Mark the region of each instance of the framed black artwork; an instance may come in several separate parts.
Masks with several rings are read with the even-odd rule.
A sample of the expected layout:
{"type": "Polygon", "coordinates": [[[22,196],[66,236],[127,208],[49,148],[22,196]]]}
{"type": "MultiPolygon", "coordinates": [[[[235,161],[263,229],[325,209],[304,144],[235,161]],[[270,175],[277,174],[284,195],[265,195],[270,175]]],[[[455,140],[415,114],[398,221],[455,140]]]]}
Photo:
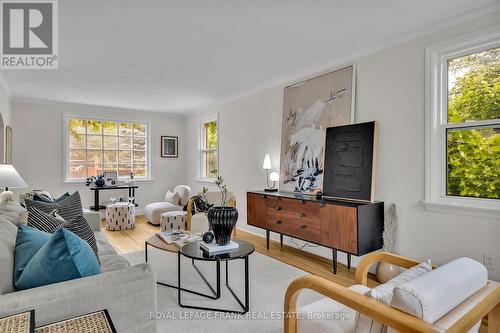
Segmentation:
{"type": "Polygon", "coordinates": [[[376,122],[368,122],[327,128],[326,134],[324,179],[323,186],[323,195],[327,198],[343,199],[368,202],[374,202],[375,181],[374,183],[377,136],[377,129],[376,122]]]}
{"type": "Polygon", "coordinates": [[[164,158],[178,158],[178,137],[174,136],[161,136],[161,157],[164,158]]]}

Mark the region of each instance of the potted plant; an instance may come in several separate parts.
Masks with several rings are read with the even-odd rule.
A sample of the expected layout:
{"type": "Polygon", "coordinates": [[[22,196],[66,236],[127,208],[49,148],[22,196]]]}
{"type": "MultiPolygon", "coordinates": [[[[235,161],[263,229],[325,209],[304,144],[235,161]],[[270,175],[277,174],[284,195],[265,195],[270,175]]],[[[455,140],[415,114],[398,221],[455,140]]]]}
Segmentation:
{"type": "Polygon", "coordinates": [[[224,183],[223,178],[219,176],[215,182],[221,193],[221,199],[220,206],[213,205],[208,211],[207,215],[210,227],[214,234],[216,243],[219,245],[227,245],[230,241],[231,234],[235,226],[238,219],[238,210],[234,207],[226,206],[227,194],[227,187],[224,183]]]}
{"type": "MultiPolygon", "coordinates": [[[[383,239],[383,252],[394,253],[395,243],[396,245],[397,221],[397,216],[396,211],[395,204],[392,204],[389,208],[385,219],[384,226],[384,230],[382,235],[383,239]]],[[[377,266],[376,275],[378,282],[384,283],[388,281],[396,276],[400,274],[400,268],[399,266],[384,262],[380,262],[377,266]]]]}

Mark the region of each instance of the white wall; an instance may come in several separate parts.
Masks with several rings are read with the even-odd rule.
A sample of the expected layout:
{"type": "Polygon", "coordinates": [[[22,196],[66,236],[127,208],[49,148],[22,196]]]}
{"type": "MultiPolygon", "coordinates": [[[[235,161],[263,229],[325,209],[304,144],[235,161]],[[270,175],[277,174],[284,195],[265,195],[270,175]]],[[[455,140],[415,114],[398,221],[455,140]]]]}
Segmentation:
{"type": "MultiPolygon", "coordinates": [[[[435,264],[440,264],[460,256],[468,256],[481,261],[483,252],[497,257],[496,271],[490,271],[490,278],[500,280],[500,218],[490,219],[430,212],[425,210],[421,203],[424,198],[424,52],[425,46],[459,35],[500,23],[500,11],[452,28],[429,35],[352,61],[357,66],[356,122],[377,120],[380,126],[377,163],[376,190],[376,199],[387,203],[396,203],[399,217],[399,237],[397,250],[400,254],[419,259],[431,258],[435,264]]],[[[187,166],[187,181],[193,188],[200,189],[203,184],[195,181],[198,176],[199,161],[198,146],[199,120],[206,114],[218,112],[220,125],[220,172],[237,196],[240,213],[239,227],[264,235],[264,231],[246,225],[246,191],[265,188],[265,172],[261,169],[264,153],[271,152],[274,170],[279,170],[279,161],[283,86],[260,92],[190,116],[186,120],[187,166]]],[[[324,248],[309,250],[331,258],[331,252],[324,248]]]]}
{"type": "MultiPolygon", "coordinates": [[[[63,184],[63,112],[78,115],[85,115],[123,120],[151,122],[151,147],[152,175],[155,181],[149,182],[138,182],[139,188],[136,192],[136,197],[141,209],[148,203],[162,200],[166,191],[173,188],[184,180],[185,176],[184,168],[185,162],[184,155],[184,120],[176,116],[169,116],[165,114],[140,111],[134,112],[130,111],[105,108],[58,104],[42,104],[13,101],[12,106],[13,140],[13,164],[31,189],[43,189],[47,190],[55,195],[59,195],[67,191],[80,191],[84,207],[89,207],[93,202],[93,192],[83,184],[63,184]],[[170,135],[179,137],[179,158],[175,159],[165,158],[160,158],[160,135],[170,135]]],[[[104,200],[113,195],[127,195],[126,191],[105,191],[100,193],[104,200]]],[[[17,194],[27,190],[16,190],[17,194]]]]}
{"type": "Polygon", "coordinates": [[[0,113],[2,116],[4,126],[10,125],[11,119],[11,110],[10,101],[7,90],[1,77],[0,78],[0,113]]]}

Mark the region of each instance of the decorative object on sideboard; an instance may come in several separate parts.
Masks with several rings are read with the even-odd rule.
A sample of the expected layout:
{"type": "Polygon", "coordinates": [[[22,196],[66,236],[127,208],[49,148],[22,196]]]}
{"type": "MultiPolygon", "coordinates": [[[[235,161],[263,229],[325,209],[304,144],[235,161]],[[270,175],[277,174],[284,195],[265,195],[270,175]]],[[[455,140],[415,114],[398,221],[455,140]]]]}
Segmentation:
{"type": "Polygon", "coordinates": [[[227,191],[227,187],[224,182],[223,178],[219,176],[215,182],[222,194],[221,202],[221,206],[214,206],[209,209],[207,213],[210,228],[214,234],[216,243],[219,245],[227,245],[230,241],[231,234],[235,226],[238,219],[238,210],[234,207],[226,206],[227,191]]]}
{"type": "Polygon", "coordinates": [[[323,193],[324,197],[336,199],[343,199],[368,202],[374,202],[375,182],[375,164],[377,140],[377,125],[375,121],[360,123],[342,126],[331,127],[327,129],[326,133],[325,156],[325,168],[323,186],[323,193]]]}
{"type": "Polygon", "coordinates": [[[161,136],[161,157],[164,158],[178,158],[178,137],[176,136],[161,136]]]}
{"type": "Polygon", "coordinates": [[[272,169],[270,154],[266,152],[263,164],[263,169],[266,170],[266,177],[267,187],[269,187],[265,189],[265,191],[270,192],[274,192],[278,190],[279,189],[275,188],[276,182],[279,178],[279,175],[275,172],[270,172],[272,169]],[[272,177],[274,179],[271,179],[271,175],[272,177]],[[273,183],[270,183],[270,179],[271,181],[273,183]]]}
{"type": "Polygon", "coordinates": [[[312,195],[314,190],[322,187],[323,181],[325,133],[327,127],[352,123],[354,118],[354,70],[353,65],[345,68],[310,79],[284,88],[283,112],[279,187],[281,191],[291,191],[312,195]]]}
{"type": "Polygon", "coordinates": [[[24,180],[19,174],[12,164],[0,164],[0,186],[5,187],[5,191],[7,191],[11,188],[26,188],[28,187],[24,180]]]}
{"type": "MultiPolygon", "coordinates": [[[[394,253],[395,243],[396,245],[397,229],[397,215],[396,211],[395,204],[391,204],[389,208],[385,219],[384,226],[384,230],[382,235],[383,239],[383,252],[394,253]]],[[[376,273],[377,280],[382,283],[386,282],[400,274],[400,267],[389,263],[384,262],[380,262],[377,266],[376,273]]]]}
{"type": "Polygon", "coordinates": [[[203,234],[202,239],[204,242],[208,244],[213,242],[214,240],[214,234],[212,232],[208,231],[203,234]]]}

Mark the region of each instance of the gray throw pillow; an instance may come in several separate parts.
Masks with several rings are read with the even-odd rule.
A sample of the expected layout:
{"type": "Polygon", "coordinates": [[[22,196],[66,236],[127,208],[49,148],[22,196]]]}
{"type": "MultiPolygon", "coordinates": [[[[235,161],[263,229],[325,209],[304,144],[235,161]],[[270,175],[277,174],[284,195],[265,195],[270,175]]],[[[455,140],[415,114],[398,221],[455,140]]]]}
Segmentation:
{"type": "Polygon", "coordinates": [[[98,250],[94,233],[86,220],[83,216],[78,216],[70,220],[66,221],[57,217],[56,216],[58,212],[54,210],[50,215],[34,207],[28,207],[28,226],[50,233],[54,233],[58,229],[62,227],[72,232],[80,238],[88,243],[92,249],[99,263],[98,250]]]}
{"type": "Polygon", "coordinates": [[[65,220],[68,221],[79,216],[83,216],[83,212],[80,195],[77,191],[71,195],[66,197],[62,200],[58,202],[45,202],[27,199],[25,201],[26,208],[29,209],[29,207],[34,207],[48,214],[49,214],[55,210],[57,210],[59,215],[65,220]]]}

